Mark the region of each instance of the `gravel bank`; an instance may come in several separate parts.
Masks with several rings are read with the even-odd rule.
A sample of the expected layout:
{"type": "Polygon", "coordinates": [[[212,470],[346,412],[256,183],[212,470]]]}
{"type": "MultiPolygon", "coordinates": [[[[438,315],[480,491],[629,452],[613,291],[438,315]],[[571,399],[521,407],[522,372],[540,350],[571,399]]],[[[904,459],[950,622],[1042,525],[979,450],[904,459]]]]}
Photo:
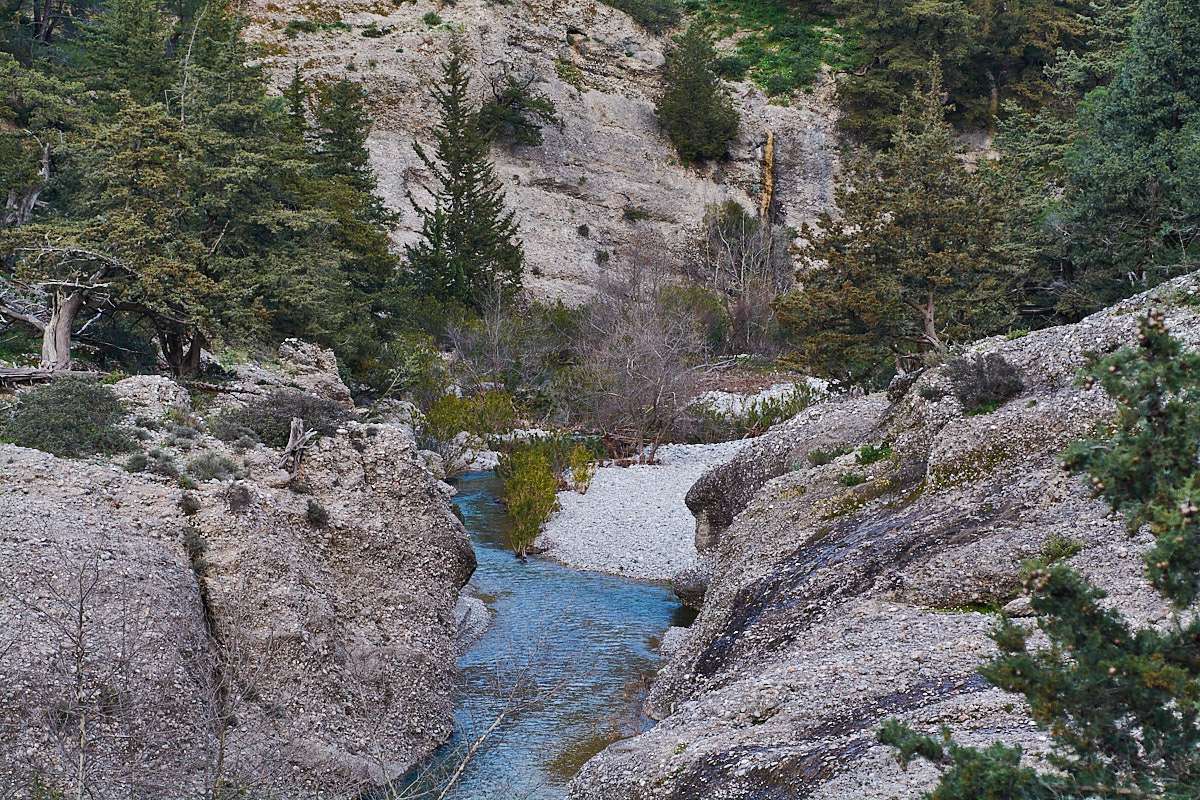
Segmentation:
{"type": "Polygon", "coordinates": [[[609,467],[599,468],[587,493],[559,492],[560,509],[548,522],[537,544],[548,549],[545,555],[573,567],[643,579],[666,580],[696,557],[693,516],[682,501],[689,487],[711,466],[726,462],[744,445],[742,441],[703,445],[667,445],[659,449],[660,464],[651,466],[609,467]]]}

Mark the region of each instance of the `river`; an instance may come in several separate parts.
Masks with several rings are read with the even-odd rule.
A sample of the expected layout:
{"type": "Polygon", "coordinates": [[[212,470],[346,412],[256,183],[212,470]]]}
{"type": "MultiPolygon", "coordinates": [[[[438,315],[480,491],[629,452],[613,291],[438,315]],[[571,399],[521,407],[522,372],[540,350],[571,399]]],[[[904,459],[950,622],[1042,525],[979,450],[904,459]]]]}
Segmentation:
{"type": "Polygon", "coordinates": [[[439,756],[448,767],[504,711],[511,688],[519,681],[536,686],[519,712],[498,727],[467,768],[448,800],[560,800],[566,796],[566,785],[584,761],[612,741],[644,730],[650,723],[639,711],[648,681],[661,662],[655,647],[668,626],[688,624],[691,620],[668,586],[575,570],[544,559],[517,560],[505,544],[507,517],[497,498],[500,483],[491,472],[465,474],[455,482],[458,492],[455,501],[473,541],[479,565],[471,583],[495,615],[491,627],[460,661],[464,684],[456,718],[456,734],[439,756]]]}

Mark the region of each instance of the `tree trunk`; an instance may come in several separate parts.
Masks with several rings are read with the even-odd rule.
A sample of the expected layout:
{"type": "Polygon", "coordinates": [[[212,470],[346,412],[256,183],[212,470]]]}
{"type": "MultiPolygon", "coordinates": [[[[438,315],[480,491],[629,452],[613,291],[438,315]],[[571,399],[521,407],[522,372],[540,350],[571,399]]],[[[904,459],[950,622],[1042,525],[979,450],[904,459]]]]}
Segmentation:
{"type": "Polygon", "coordinates": [[[75,319],[83,305],[84,296],[82,290],[76,290],[66,294],[61,290],[57,290],[50,319],[42,330],[42,349],[40,367],[49,370],[70,370],[72,362],[71,355],[72,335],[75,319]]]}
{"type": "Polygon", "coordinates": [[[178,328],[167,330],[159,330],[160,345],[164,359],[172,373],[177,377],[184,377],[198,374],[200,370],[201,353],[206,341],[201,332],[178,328]]]}
{"type": "Polygon", "coordinates": [[[933,294],[929,293],[926,304],[921,307],[921,311],[923,323],[923,335],[927,343],[934,349],[939,351],[945,348],[937,333],[935,318],[935,304],[933,294]]]}

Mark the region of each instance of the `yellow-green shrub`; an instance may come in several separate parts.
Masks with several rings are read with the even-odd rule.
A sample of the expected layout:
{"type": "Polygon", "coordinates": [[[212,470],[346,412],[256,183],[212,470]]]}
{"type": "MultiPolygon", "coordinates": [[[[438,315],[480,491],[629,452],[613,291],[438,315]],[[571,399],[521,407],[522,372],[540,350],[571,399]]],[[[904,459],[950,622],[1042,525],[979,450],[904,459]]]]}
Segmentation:
{"type": "Polygon", "coordinates": [[[571,451],[568,458],[568,464],[575,489],[582,494],[586,493],[596,470],[595,458],[590,450],[582,444],[577,444],[571,451]]]}
{"type": "Polygon", "coordinates": [[[511,430],[516,420],[516,410],[511,395],[505,392],[493,390],[469,397],[461,397],[454,395],[444,395],[433,402],[425,413],[425,432],[428,437],[439,442],[447,442],[460,432],[464,431],[481,438],[511,430]]]}
{"type": "Polygon", "coordinates": [[[504,500],[512,522],[509,538],[511,549],[523,559],[526,555],[529,547],[539,534],[541,527],[557,506],[556,494],[558,481],[547,458],[541,453],[534,450],[519,448],[503,457],[505,475],[504,500]]]}

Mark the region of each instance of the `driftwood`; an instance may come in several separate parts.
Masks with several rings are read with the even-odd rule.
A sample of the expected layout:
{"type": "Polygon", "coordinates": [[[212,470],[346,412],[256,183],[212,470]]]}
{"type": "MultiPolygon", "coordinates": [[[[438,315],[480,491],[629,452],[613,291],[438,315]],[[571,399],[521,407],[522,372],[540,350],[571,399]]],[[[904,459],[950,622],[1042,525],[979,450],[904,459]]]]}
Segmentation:
{"type": "Polygon", "coordinates": [[[289,439],[282,458],[281,467],[288,470],[289,474],[294,477],[300,469],[305,448],[318,433],[312,430],[306,430],[302,419],[294,416],[291,421],[289,439]]]}
{"type": "Polygon", "coordinates": [[[29,367],[25,368],[0,368],[0,386],[29,386],[68,376],[77,377],[99,377],[101,373],[92,371],[70,370],[55,370],[29,367]]]}

